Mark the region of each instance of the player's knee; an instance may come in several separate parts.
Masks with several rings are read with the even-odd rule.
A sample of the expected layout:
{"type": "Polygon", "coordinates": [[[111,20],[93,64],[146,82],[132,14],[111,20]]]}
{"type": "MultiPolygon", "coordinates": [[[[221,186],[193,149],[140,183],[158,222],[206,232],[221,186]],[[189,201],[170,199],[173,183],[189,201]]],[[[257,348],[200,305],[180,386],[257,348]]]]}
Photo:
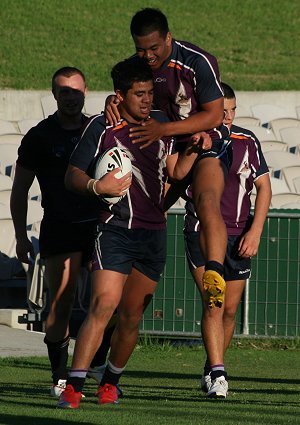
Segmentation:
{"type": "Polygon", "coordinates": [[[223,319],[225,321],[231,321],[231,322],[235,320],[236,310],[237,312],[237,307],[234,305],[229,305],[231,306],[226,306],[224,310],[223,319]]]}
{"type": "Polygon", "coordinates": [[[89,310],[89,314],[95,317],[108,319],[107,320],[109,321],[113,314],[117,306],[115,302],[111,299],[108,297],[96,296],[98,297],[93,297],[91,301],[89,310]]]}
{"type": "Polygon", "coordinates": [[[134,312],[129,312],[123,311],[125,312],[119,312],[119,319],[120,325],[132,330],[138,329],[140,321],[142,317],[143,312],[142,311],[134,312]]]}

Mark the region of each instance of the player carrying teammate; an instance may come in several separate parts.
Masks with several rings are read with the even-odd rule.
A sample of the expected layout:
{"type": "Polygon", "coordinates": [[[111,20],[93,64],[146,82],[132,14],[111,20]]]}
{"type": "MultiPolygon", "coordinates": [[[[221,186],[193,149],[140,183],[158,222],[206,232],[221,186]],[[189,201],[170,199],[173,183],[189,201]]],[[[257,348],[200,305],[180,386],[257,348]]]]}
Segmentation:
{"type": "MultiPolygon", "coordinates": [[[[164,136],[176,136],[177,141],[181,141],[184,147],[191,135],[203,131],[208,132],[212,140],[212,148],[199,154],[200,159],[195,166],[193,172],[193,179],[194,187],[193,196],[196,212],[202,226],[201,239],[201,247],[206,259],[203,281],[206,289],[211,299],[211,307],[222,305],[225,288],[225,282],[222,276],[224,271],[223,264],[226,250],[227,238],[226,229],[220,210],[220,201],[224,188],[224,176],[227,172],[230,164],[231,153],[229,131],[222,123],[223,117],[223,93],[220,84],[218,64],[216,58],[202,49],[187,42],[174,40],[170,32],[166,16],[158,9],[146,8],[137,12],[132,19],[130,28],[138,56],[145,59],[152,70],[154,81],[154,103],[155,107],[165,112],[171,122],[161,123],[153,119],[147,120],[143,125],[131,129],[131,136],[133,140],[145,147],[164,136]]],[[[106,107],[106,115],[111,124],[115,123],[119,118],[117,108],[118,101],[115,97],[106,107]]]]}
{"type": "MultiPolygon", "coordinates": [[[[126,195],[119,203],[111,205],[103,204],[100,210],[100,223],[93,263],[91,302],[87,317],[81,328],[76,342],[74,356],[65,391],[61,396],[58,406],[62,408],[78,408],[87,371],[92,358],[102,340],[103,330],[118,305],[118,321],[111,342],[111,350],[107,367],[98,390],[99,404],[116,403],[118,399],[116,386],[127,362],[135,346],[138,335],[140,318],[151,299],[164,268],[166,257],[166,219],[163,211],[164,187],[168,172],[180,179],[185,175],[197,157],[193,144],[188,147],[177,163],[177,155],[171,155],[173,147],[173,139],[169,137],[161,139],[144,150],[132,142],[129,136],[131,129],[144,122],[149,117],[153,98],[153,82],[151,70],[146,61],[136,58],[134,63],[128,60],[119,63],[111,70],[116,94],[119,100],[120,121],[116,127],[106,127],[104,114],[94,117],[86,128],[82,138],[72,156],[66,176],[67,187],[80,193],[93,192],[115,196],[126,195]],[[111,186],[105,183],[110,173],[94,182],[91,178],[94,161],[97,156],[113,146],[117,146],[125,150],[132,162],[133,169],[132,180],[128,175],[124,177],[118,191],[112,190],[111,186]]],[[[158,120],[165,120],[164,114],[155,110],[152,115],[158,120]]]]}

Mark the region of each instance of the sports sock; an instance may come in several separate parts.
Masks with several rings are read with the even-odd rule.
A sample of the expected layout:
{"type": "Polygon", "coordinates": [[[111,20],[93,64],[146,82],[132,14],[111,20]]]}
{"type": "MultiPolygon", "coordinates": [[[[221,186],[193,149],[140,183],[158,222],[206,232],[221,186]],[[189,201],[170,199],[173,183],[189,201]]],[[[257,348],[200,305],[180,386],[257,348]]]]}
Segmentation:
{"type": "Polygon", "coordinates": [[[53,384],[57,385],[59,379],[67,379],[67,372],[68,350],[70,338],[69,336],[60,341],[54,342],[49,341],[45,335],[44,342],[47,346],[48,351],[48,355],[51,367],[53,384]]]}
{"type": "Polygon", "coordinates": [[[125,368],[118,368],[115,366],[109,361],[107,362],[107,366],[106,368],[100,384],[102,386],[107,383],[108,383],[112,385],[117,385],[122,374],[125,368]]]}
{"type": "Polygon", "coordinates": [[[224,275],[224,266],[220,263],[216,261],[207,261],[205,265],[205,271],[210,270],[216,271],[218,273],[222,276],[224,275]]]}
{"type": "Polygon", "coordinates": [[[227,376],[227,374],[224,367],[224,364],[217,364],[215,365],[211,365],[211,379],[214,380],[219,377],[222,376],[224,376],[226,380],[227,376]]]}
{"type": "Polygon", "coordinates": [[[87,372],[87,369],[70,369],[68,376],[67,383],[67,384],[71,384],[76,392],[82,392],[84,385],[87,372]]]}
{"type": "Polygon", "coordinates": [[[204,366],[204,375],[208,375],[211,371],[211,367],[208,359],[207,358],[204,366]]]}

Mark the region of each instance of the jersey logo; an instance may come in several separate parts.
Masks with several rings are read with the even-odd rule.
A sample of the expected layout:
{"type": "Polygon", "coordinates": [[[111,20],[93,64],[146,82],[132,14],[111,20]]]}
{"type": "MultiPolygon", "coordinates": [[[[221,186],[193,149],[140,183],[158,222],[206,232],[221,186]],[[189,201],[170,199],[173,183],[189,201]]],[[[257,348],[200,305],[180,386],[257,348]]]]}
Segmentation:
{"type": "Polygon", "coordinates": [[[176,104],[179,108],[179,113],[181,117],[186,118],[188,117],[191,111],[192,107],[191,99],[187,95],[186,90],[182,82],[180,80],[180,84],[176,95],[175,102],[176,104]]]}
{"type": "Polygon", "coordinates": [[[157,83],[166,82],[166,78],[158,77],[155,79],[156,84],[157,83]]]}

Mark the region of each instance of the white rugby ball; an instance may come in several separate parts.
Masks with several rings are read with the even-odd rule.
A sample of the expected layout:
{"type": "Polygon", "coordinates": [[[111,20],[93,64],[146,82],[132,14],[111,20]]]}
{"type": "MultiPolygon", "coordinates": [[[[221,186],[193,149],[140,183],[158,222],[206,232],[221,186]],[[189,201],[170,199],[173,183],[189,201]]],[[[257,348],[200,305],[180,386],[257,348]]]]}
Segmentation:
{"type": "MultiPolygon", "coordinates": [[[[94,177],[97,179],[99,179],[109,172],[117,168],[121,169],[115,176],[116,178],[120,178],[132,171],[132,166],[131,161],[126,153],[126,151],[122,149],[117,147],[112,147],[114,148],[107,149],[98,159],[96,163],[94,177]]],[[[101,198],[106,202],[111,204],[115,204],[121,200],[126,194],[122,196],[116,197],[102,196],[101,198]]]]}

